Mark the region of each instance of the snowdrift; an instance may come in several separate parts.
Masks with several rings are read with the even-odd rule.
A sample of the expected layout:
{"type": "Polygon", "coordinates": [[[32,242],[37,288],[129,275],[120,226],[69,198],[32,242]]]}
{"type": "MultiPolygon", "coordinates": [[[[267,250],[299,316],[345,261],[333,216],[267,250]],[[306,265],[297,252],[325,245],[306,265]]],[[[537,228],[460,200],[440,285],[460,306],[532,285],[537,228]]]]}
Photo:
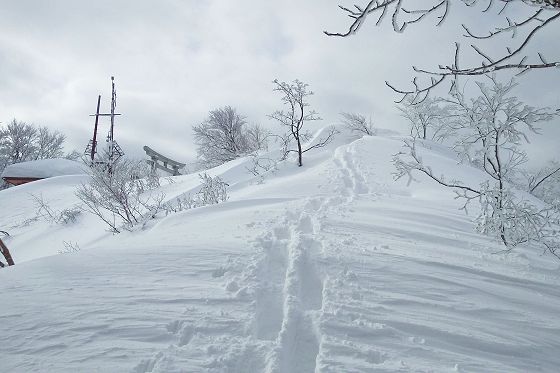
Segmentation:
{"type": "MultiPolygon", "coordinates": [[[[35,210],[28,193],[40,193],[58,210],[77,204],[73,191],[85,176],[53,178],[0,192],[2,214],[0,226],[12,234],[7,240],[17,265],[0,271],[2,371],[11,372],[264,372],[557,372],[560,365],[560,264],[532,247],[522,247],[510,254],[495,254],[502,248],[490,239],[474,233],[470,217],[461,212],[452,192],[420,177],[408,187],[406,180],[394,181],[391,157],[401,149],[401,137],[390,134],[359,139],[343,133],[329,146],[305,154],[302,169],[289,159],[258,178],[247,172],[251,159],[239,159],[208,171],[230,183],[231,198],[227,203],[185,211],[152,221],[143,229],[111,236],[100,223],[83,213],[75,224],[61,226],[34,219],[35,210]],[[64,241],[76,242],[81,251],[56,256],[64,241]]],[[[436,146],[422,151],[427,162],[453,178],[475,180],[483,177],[478,170],[457,164],[452,154],[436,146]]],[[[198,175],[184,175],[161,188],[169,200],[199,188],[198,175]]]]}
{"type": "Polygon", "coordinates": [[[81,162],[60,158],[54,159],[46,159],[23,162],[9,165],[5,168],[1,175],[2,178],[7,177],[39,178],[40,179],[68,175],[81,175],[86,173],[85,168],[86,166],[81,162]]]}

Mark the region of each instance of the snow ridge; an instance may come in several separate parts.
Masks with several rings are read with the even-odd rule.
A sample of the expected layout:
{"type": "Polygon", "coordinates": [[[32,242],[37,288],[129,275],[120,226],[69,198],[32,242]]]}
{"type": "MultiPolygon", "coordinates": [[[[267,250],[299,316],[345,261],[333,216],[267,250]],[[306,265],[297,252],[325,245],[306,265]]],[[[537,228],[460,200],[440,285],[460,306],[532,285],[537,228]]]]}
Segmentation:
{"type": "MultiPolygon", "coordinates": [[[[0,343],[7,350],[0,370],[15,372],[131,371],[135,373],[173,373],[196,372],[218,373],[463,372],[556,372],[559,362],[560,266],[528,248],[506,255],[493,255],[499,248],[490,239],[472,232],[472,223],[458,207],[452,193],[422,181],[407,189],[405,182],[393,182],[391,156],[400,150],[400,139],[371,136],[359,140],[340,138],[320,152],[310,154],[303,169],[284,163],[262,183],[254,183],[240,159],[212,170],[233,185],[230,202],[171,215],[136,231],[95,241],[95,233],[104,230],[85,217],[75,225],[54,229],[42,221],[9,230],[15,251],[38,238],[56,253],[56,241],[91,230],[92,243],[79,252],[20,263],[0,272],[2,296],[11,301],[0,305],[0,318],[5,321],[0,343]]],[[[69,199],[81,177],[54,178],[0,193],[1,204],[19,213],[11,220],[24,221],[35,212],[25,193],[40,190],[58,209],[74,202],[69,199]]],[[[426,156],[457,178],[477,177],[475,171],[442,154],[426,149],[426,156]]],[[[162,188],[171,199],[197,187],[197,175],[184,175],[162,188]]]]}

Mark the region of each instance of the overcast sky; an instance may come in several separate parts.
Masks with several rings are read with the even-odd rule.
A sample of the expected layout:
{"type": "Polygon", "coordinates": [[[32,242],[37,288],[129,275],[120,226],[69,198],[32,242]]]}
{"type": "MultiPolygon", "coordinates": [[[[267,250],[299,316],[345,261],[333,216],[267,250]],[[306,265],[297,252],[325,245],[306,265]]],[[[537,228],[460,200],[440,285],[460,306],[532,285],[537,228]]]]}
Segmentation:
{"type": "MultiPolygon", "coordinates": [[[[482,17],[479,9],[468,9],[458,2],[443,27],[436,28],[432,18],[402,34],[393,33],[389,23],[376,28],[371,20],[354,37],[343,39],[324,36],[322,30],[343,31],[350,21],[337,7],[338,1],[322,0],[290,0],[274,1],[252,0],[103,0],[89,1],[67,0],[0,0],[0,70],[2,77],[0,88],[0,121],[5,123],[14,118],[58,129],[67,135],[67,150],[76,149],[82,152],[91,136],[94,121],[88,115],[94,112],[98,93],[102,95],[102,108],[109,110],[110,76],[115,75],[119,100],[117,110],[124,115],[117,120],[115,137],[127,154],[141,156],[145,144],[182,162],[195,156],[191,127],[204,119],[210,110],[226,105],[234,106],[252,122],[274,127],[267,116],[280,106],[279,96],[272,91],[272,79],[289,80],[297,78],[308,83],[315,93],[310,102],[323,118],[323,125],[337,122],[340,111],[351,111],[371,115],[378,127],[403,129],[403,122],[396,111],[394,101],[398,97],[383,84],[386,79],[404,88],[412,75],[409,67],[413,64],[428,68],[452,61],[453,42],[460,33],[458,22],[465,22],[484,31],[495,18],[492,14],[482,17]]],[[[560,108],[560,68],[543,72],[532,73],[522,77],[518,94],[531,104],[560,108]]],[[[556,119],[532,148],[538,159],[560,157],[560,122],[556,119]]],[[[546,53],[551,60],[558,60],[560,25],[555,25],[545,36],[535,40],[535,48],[546,53]]],[[[504,50],[503,40],[488,46],[490,52],[504,50]]],[[[107,126],[105,122],[99,132],[106,136],[107,126]]]]}

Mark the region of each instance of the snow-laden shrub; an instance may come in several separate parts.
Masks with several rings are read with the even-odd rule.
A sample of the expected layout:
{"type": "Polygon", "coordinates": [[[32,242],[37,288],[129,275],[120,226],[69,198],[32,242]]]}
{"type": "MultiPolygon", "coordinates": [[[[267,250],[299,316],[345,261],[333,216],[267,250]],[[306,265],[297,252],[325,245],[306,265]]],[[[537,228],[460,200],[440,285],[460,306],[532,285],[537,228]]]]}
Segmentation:
{"type": "Polygon", "coordinates": [[[135,225],[142,222],[148,217],[154,217],[162,208],[163,194],[155,191],[159,183],[154,181],[154,177],[139,177],[145,175],[145,165],[140,161],[121,159],[113,164],[109,170],[105,165],[93,166],[90,172],[90,182],[81,184],[78,188],[76,194],[82,203],[84,210],[93,214],[107,224],[112,232],[119,233],[123,228],[129,230],[135,225]]]}
{"type": "Polygon", "coordinates": [[[64,248],[59,250],[58,249],[58,254],[68,254],[72,253],[79,252],[81,249],[77,242],[65,241],[63,241],[64,248]]]}
{"type": "Polygon", "coordinates": [[[260,184],[264,183],[266,173],[270,172],[274,173],[277,169],[278,165],[278,160],[266,156],[262,156],[258,154],[253,154],[250,158],[250,164],[244,168],[254,176],[258,178],[258,183],[260,184]]]}
{"type": "Polygon", "coordinates": [[[227,192],[227,188],[228,184],[224,182],[221,178],[217,176],[213,178],[206,174],[199,175],[202,181],[202,185],[200,190],[195,196],[195,200],[197,203],[197,207],[215,204],[217,204],[221,202],[225,202],[228,198],[227,192]]]}
{"type": "Polygon", "coordinates": [[[60,224],[65,225],[75,223],[82,212],[79,206],[76,206],[58,211],[53,209],[50,205],[44,198],[42,195],[35,195],[31,194],[34,203],[36,208],[36,219],[43,219],[51,223],[60,224]]]}
{"type": "Polygon", "coordinates": [[[227,190],[228,184],[222,180],[219,176],[213,178],[205,173],[199,175],[202,183],[200,190],[193,195],[189,194],[184,196],[179,196],[173,201],[164,204],[163,209],[168,213],[170,213],[216,204],[227,201],[228,197],[227,190]]]}

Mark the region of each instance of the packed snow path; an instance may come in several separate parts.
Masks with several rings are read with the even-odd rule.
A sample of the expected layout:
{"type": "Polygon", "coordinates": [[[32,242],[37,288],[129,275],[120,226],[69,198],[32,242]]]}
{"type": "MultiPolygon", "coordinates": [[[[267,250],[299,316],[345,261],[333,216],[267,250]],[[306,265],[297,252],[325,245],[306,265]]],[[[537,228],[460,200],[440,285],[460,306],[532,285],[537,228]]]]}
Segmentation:
{"type": "MultiPolygon", "coordinates": [[[[392,180],[390,159],[401,147],[398,139],[371,137],[347,143],[343,141],[309,158],[302,170],[287,164],[260,184],[252,184],[243,173],[243,160],[215,170],[232,184],[232,200],[224,204],[171,215],[142,231],[107,237],[73,254],[54,256],[20,264],[0,272],[3,361],[0,371],[12,372],[210,372],[265,373],[356,372],[557,372],[560,365],[560,263],[527,247],[507,256],[492,254],[501,248],[473,231],[469,218],[460,211],[452,193],[423,180],[410,186],[392,180]]],[[[477,170],[457,166],[455,160],[435,148],[424,156],[452,176],[478,178],[477,170]]],[[[176,183],[164,188],[170,197],[191,187],[193,178],[179,177],[176,183]]],[[[27,242],[14,228],[13,250],[17,252],[19,242],[27,242]]],[[[20,228],[23,236],[31,234],[32,225],[20,228]]]]}

